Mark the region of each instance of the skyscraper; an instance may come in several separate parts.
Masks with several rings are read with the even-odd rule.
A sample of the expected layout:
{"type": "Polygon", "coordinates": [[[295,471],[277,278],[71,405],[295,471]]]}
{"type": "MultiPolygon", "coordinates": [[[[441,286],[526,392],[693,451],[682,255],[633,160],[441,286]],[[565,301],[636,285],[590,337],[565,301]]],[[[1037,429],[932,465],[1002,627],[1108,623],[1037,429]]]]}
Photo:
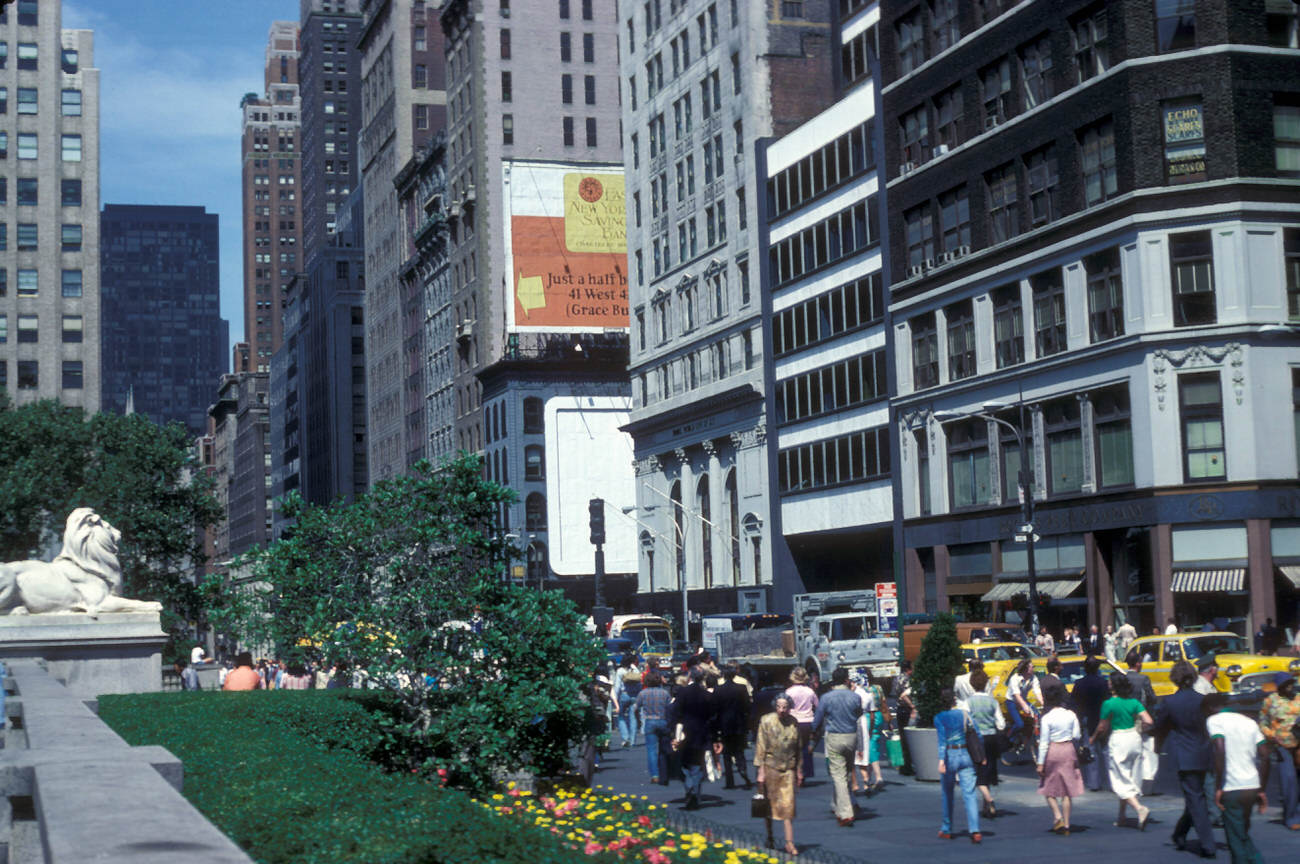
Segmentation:
{"type": "Polygon", "coordinates": [[[244,335],[250,347],[252,367],[256,371],[268,372],[271,357],[282,341],[282,302],[284,288],[301,266],[301,109],[298,82],[299,48],[297,22],[279,21],[272,23],[267,43],[263,94],[247,93],[241,101],[243,120],[241,148],[242,166],[244,260],[244,335]]]}
{"type": "Polygon", "coordinates": [[[762,289],[768,251],[761,243],[759,200],[766,177],[755,158],[756,141],[789,132],[833,101],[830,0],[776,4],[718,0],[651,1],[622,7],[621,50],[631,283],[633,411],[629,428],[636,444],[638,512],[647,532],[638,570],[640,592],[690,589],[692,610],[726,612],[788,602],[789,586],[773,591],[774,573],[790,573],[776,527],[769,384],[764,368],[769,354],[763,323],[770,299],[762,289]]]}
{"type": "Polygon", "coordinates": [[[7,6],[0,15],[0,160],[4,160],[0,180],[0,386],[18,403],[51,398],[95,412],[100,404],[99,119],[99,70],[93,67],[93,32],[60,29],[61,3],[27,0],[7,6]]]}
{"type": "Polygon", "coordinates": [[[426,455],[423,426],[408,432],[407,419],[423,416],[423,392],[411,393],[408,370],[413,362],[422,362],[423,342],[419,327],[408,339],[399,269],[409,253],[401,235],[401,215],[394,181],[419,147],[446,125],[445,61],[437,15],[442,0],[361,0],[363,25],[356,43],[362,53],[362,102],[360,164],[365,191],[366,303],[365,307],[369,465],[371,482],[403,472],[410,463],[426,455]]]}
{"type": "Polygon", "coordinates": [[[197,436],[207,430],[207,411],[213,389],[227,370],[229,324],[219,316],[219,216],[194,206],[108,205],[101,214],[101,234],[103,409],[113,411],[125,410],[129,394],[135,410],[162,424],[176,419],[197,436]]]}

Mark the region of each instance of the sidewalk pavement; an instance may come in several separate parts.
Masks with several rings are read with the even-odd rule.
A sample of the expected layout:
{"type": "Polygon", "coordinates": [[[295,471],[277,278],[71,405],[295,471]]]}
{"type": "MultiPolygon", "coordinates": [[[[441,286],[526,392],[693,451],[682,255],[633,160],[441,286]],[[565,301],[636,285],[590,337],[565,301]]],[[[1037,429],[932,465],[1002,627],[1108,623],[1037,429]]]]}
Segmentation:
{"type": "MultiPolygon", "coordinates": [[[[1142,800],[1152,811],[1145,832],[1137,831],[1136,815],[1130,809],[1127,828],[1114,827],[1118,801],[1111,791],[1089,792],[1074,801],[1070,836],[1051,834],[1052,817],[1044,798],[1037,794],[1037,778],[1032,764],[1001,768],[1001,784],[993,789],[998,817],[981,821],[983,843],[975,846],[967,834],[959,790],[955,791],[953,840],[937,839],[941,815],[940,784],[902,776],[886,763],[884,790],[870,796],[857,795],[858,821],[849,828],[839,826],[830,808],[831,786],[822,754],[816,756],[815,776],[798,792],[794,839],[802,854],[796,861],[905,863],[917,856],[926,862],[1033,862],[1043,864],[1058,856],[1110,864],[1149,864],[1199,860],[1194,829],[1188,839],[1188,851],[1179,853],[1169,839],[1183,806],[1176,775],[1163,755],[1153,793],[1142,800]]],[[[761,848],[764,840],[764,822],[750,817],[750,790],[723,788],[723,782],[705,783],[699,811],[683,812],[684,794],[680,780],[665,786],[649,784],[644,745],[639,741],[633,749],[616,746],[603,755],[593,783],[621,792],[646,796],[651,803],[666,805],[669,817],[688,830],[712,831],[716,838],[761,848]]],[[[1275,777],[1268,791],[1269,809],[1263,817],[1255,813],[1250,834],[1267,862],[1300,860],[1300,832],[1289,832],[1282,824],[1275,777]]],[[[1218,861],[1230,861],[1222,829],[1216,829],[1218,861]]],[[[782,836],[779,822],[773,827],[780,846],[782,836]]],[[[745,753],[752,761],[752,748],[745,753]]]]}

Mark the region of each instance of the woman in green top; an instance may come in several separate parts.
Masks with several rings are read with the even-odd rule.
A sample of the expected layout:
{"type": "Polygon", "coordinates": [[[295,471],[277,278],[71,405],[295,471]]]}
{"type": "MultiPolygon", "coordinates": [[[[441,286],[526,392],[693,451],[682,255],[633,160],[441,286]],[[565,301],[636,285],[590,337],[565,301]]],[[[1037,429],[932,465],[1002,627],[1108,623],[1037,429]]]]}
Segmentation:
{"type": "Polygon", "coordinates": [[[1150,810],[1140,804],[1142,741],[1138,720],[1148,727],[1152,725],[1152,719],[1141,702],[1133,697],[1131,683],[1123,672],[1115,672],[1110,677],[1110,685],[1113,696],[1102,703],[1100,714],[1100,720],[1090,740],[1093,744],[1109,735],[1107,743],[1107,764],[1112,789],[1120,800],[1116,826],[1124,826],[1127,806],[1132,806],[1138,815],[1138,829],[1144,831],[1150,810]]]}

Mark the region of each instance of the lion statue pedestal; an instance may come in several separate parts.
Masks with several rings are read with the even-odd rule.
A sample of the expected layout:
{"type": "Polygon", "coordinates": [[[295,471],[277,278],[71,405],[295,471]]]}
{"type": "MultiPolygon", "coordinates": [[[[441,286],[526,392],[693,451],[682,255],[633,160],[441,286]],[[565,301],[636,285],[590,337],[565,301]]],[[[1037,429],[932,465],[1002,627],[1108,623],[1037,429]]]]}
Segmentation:
{"type": "Polygon", "coordinates": [[[43,659],[51,675],[62,682],[75,694],[89,700],[108,693],[154,692],[161,689],[161,657],[167,638],[160,625],[160,604],[120,597],[121,573],[117,555],[120,533],[90,509],[80,507],[68,516],[62,552],[51,562],[33,560],[0,564],[0,659],[43,659]]]}

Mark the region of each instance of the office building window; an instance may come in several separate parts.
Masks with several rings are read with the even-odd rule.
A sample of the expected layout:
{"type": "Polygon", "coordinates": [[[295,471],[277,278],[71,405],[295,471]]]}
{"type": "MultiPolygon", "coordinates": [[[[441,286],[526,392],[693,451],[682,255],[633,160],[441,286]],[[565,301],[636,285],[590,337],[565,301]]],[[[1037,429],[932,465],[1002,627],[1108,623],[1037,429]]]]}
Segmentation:
{"type": "Polygon", "coordinates": [[[37,26],[39,19],[39,5],[38,0],[17,0],[18,24],[21,26],[37,26]]]}
{"type": "Polygon", "coordinates": [[[899,126],[901,149],[901,157],[904,163],[904,171],[928,161],[929,155],[926,151],[928,144],[928,114],[926,106],[922,105],[901,115],[899,119],[899,126]]]}
{"type": "Polygon", "coordinates": [[[593,0],[582,0],[582,19],[588,21],[593,20],[593,0]]]}
{"type": "Polygon", "coordinates": [[[1048,403],[1043,409],[1044,429],[1046,437],[1048,492],[1050,496],[1054,496],[1079,492],[1082,488],[1083,478],[1083,462],[1080,401],[1077,396],[1069,396],[1048,403]]]}
{"type": "Polygon", "coordinates": [[[1013,283],[994,290],[991,295],[994,309],[994,329],[996,366],[1000,369],[1024,362],[1024,348],[1023,319],[1020,286],[1013,283]]]}
{"type": "Polygon", "coordinates": [[[891,462],[888,427],[879,427],[835,438],[823,440],[783,450],[778,454],[778,489],[782,493],[798,492],[885,477],[889,474],[891,462]]]}
{"type": "Polygon", "coordinates": [[[973,376],[976,372],[976,353],[973,308],[972,300],[966,300],[945,308],[949,374],[949,379],[954,381],[973,376]]]}
{"type": "Polygon", "coordinates": [[[1213,272],[1213,253],[1211,232],[1207,230],[1169,235],[1170,257],[1174,320],[1175,326],[1190,326],[1215,323],[1217,319],[1213,272]]]}
{"type": "Polygon", "coordinates": [[[1300,229],[1289,228],[1284,230],[1284,263],[1287,297],[1288,315],[1291,321],[1300,320],[1300,229]]]}
{"type": "Polygon", "coordinates": [[[62,360],[62,390],[83,389],[83,361],[75,360],[62,360]]]}
{"type": "Polygon", "coordinates": [[[427,31],[425,26],[418,25],[413,28],[413,50],[418,51],[423,51],[427,50],[427,31]]]}
{"type": "MultiPolygon", "coordinates": [[[[559,19],[566,20],[570,18],[570,4],[569,0],[559,0],[559,19]]],[[[647,5],[647,15],[649,15],[648,4],[647,5]]],[[[632,22],[630,18],[628,22],[632,22]]]]}
{"type": "Polygon", "coordinates": [[[935,252],[933,219],[929,204],[922,204],[904,212],[905,230],[909,268],[915,269],[932,265],[935,252]]]}
{"type": "Polygon", "coordinates": [[[919,514],[923,516],[930,515],[932,511],[931,500],[929,460],[929,451],[925,429],[918,429],[913,434],[914,443],[916,452],[918,498],[919,514]]]}
{"type": "Polygon", "coordinates": [[[1007,411],[998,417],[1010,424],[1013,428],[1022,430],[1021,434],[1026,441],[1028,466],[1022,466],[1020,440],[1012,430],[998,423],[1002,471],[1002,499],[1004,503],[1017,503],[1021,501],[1021,468],[1028,468],[1027,484],[1032,490],[1034,471],[1034,451],[1028,414],[1017,411],[1007,411]]]}
{"type": "Polygon", "coordinates": [[[1015,111],[1012,99],[1011,62],[1010,57],[1003,57],[980,71],[981,89],[983,102],[984,128],[989,129],[1014,116],[1015,111]]]}
{"type": "Polygon", "coordinates": [[[81,189],[82,191],[81,180],[77,179],[62,179],[61,184],[61,202],[62,206],[80,206],[82,202],[81,189]]]}
{"type": "Polygon", "coordinates": [[[933,156],[938,156],[958,146],[962,142],[963,107],[960,84],[947,90],[935,97],[936,145],[933,156]]]}
{"type": "Polygon", "coordinates": [[[863,31],[841,46],[841,69],[843,86],[847,87],[867,77],[870,73],[870,61],[877,58],[876,41],[876,28],[873,26],[863,31]]]}
{"type": "Polygon", "coordinates": [[[989,208],[990,240],[996,244],[1017,236],[1019,232],[1019,216],[1017,178],[1014,163],[1007,163],[985,175],[989,208]]]}
{"type": "Polygon", "coordinates": [[[1079,142],[1086,206],[1093,206],[1115,196],[1117,189],[1117,173],[1113,123],[1108,119],[1084,130],[1079,137],[1079,142]]]}
{"type": "Polygon", "coordinates": [[[1154,0],[1155,11],[1157,52],[1177,51],[1194,48],[1196,44],[1196,27],[1195,0],[1154,0]]]}
{"type": "Polygon", "coordinates": [[[568,32],[563,32],[559,33],[560,43],[561,62],[570,62],[572,53],[571,48],[571,34],[568,32]]]}
{"type": "Polygon", "coordinates": [[[17,136],[17,154],[19,159],[34,159],[38,158],[38,137],[36,133],[23,133],[19,132],[17,136]]]}
{"type": "Polygon", "coordinates": [[[573,100],[573,84],[572,75],[568,74],[561,74],[561,95],[563,104],[572,104],[573,100]]]}
{"type": "Polygon", "coordinates": [[[930,19],[932,47],[932,53],[936,55],[960,41],[961,35],[958,14],[958,0],[931,0],[930,19]]]}
{"type": "Polygon", "coordinates": [[[1087,257],[1084,262],[1087,278],[1087,290],[1089,310],[1090,339],[1094,343],[1124,335],[1123,300],[1123,291],[1118,248],[1112,248],[1087,257]]]}
{"type": "Polygon", "coordinates": [[[584,78],[584,83],[585,103],[588,105],[596,105],[596,80],[594,76],[587,74],[584,78]]]}
{"type": "Polygon", "coordinates": [[[18,87],[17,90],[17,113],[22,114],[34,114],[38,113],[38,93],[37,88],[18,87]]]}
{"type": "Polygon", "coordinates": [[[38,182],[37,178],[20,178],[16,179],[17,204],[21,206],[36,206],[38,203],[38,182]]]}
{"type": "Polygon", "coordinates": [[[888,395],[888,379],[884,349],[878,349],[840,362],[819,368],[778,382],[775,389],[777,423],[786,424],[885,399],[888,395]]]}
{"type": "Polygon", "coordinates": [[[38,68],[38,46],[34,43],[18,43],[17,52],[17,68],[21,70],[34,70],[38,68]]]}
{"type": "Polygon", "coordinates": [[[1170,184],[1192,182],[1206,179],[1204,116],[1199,100],[1163,103],[1160,108],[1164,139],[1164,153],[1166,176],[1170,184]]]}
{"type": "Polygon", "coordinates": [[[1089,394],[1093,409],[1098,484],[1102,488],[1130,486],[1135,483],[1130,401],[1127,385],[1121,385],[1089,394]]]}
{"type": "Polygon", "coordinates": [[[594,34],[590,33],[583,33],[583,59],[584,63],[594,63],[594,34]]]}
{"type": "Polygon", "coordinates": [[[8,271],[6,267],[0,267],[0,297],[4,297],[8,296],[8,281],[7,277],[8,271]]]}
{"type": "Polygon", "coordinates": [[[61,113],[65,116],[80,116],[82,113],[82,91],[77,89],[63,89],[61,99],[61,113]]]}
{"type": "Polygon", "coordinates": [[[34,315],[20,314],[17,318],[17,339],[18,343],[36,343],[39,341],[38,316],[34,315]]]}
{"type": "Polygon", "coordinates": [[[593,117],[589,117],[585,119],[586,135],[586,147],[597,147],[597,120],[593,117]]]}
{"type": "MultiPolygon", "coordinates": [[[[781,311],[775,315],[773,325],[774,355],[781,356],[881,321],[884,314],[884,296],[881,276],[879,272],[842,285],[781,311]]],[[[748,270],[747,261],[741,261],[742,303],[748,303],[747,284],[748,270]]]]}
{"type": "Polygon", "coordinates": [[[503,145],[513,145],[514,141],[514,127],[512,114],[506,114],[502,116],[502,141],[503,145]]]}
{"type": "Polygon", "coordinates": [[[82,226],[79,224],[70,224],[66,223],[61,225],[61,243],[62,251],[67,252],[81,251],[83,238],[82,226]]]}
{"type": "Polygon", "coordinates": [[[62,318],[62,342],[66,344],[74,344],[83,342],[83,318],[79,315],[64,315],[62,318]]]}
{"type": "Polygon", "coordinates": [[[1300,102],[1290,100],[1296,97],[1290,97],[1285,101],[1281,101],[1283,97],[1275,97],[1273,112],[1275,167],[1280,176],[1300,177],[1300,102]]]}
{"type": "Polygon", "coordinates": [[[1065,292],[1060,270],[1053,269],[1035,276],[1031,281],[1033,293],[1036,353],[1039,359],[1066,351],[1067,339],[1065,313],[1065,292]]]}
{"type": "Polygon", "coordinates": [[[17,248],[20,250],[35,250],[38,246],[38,226],[34,223],[19,223],[17,227],[17,248]]]}
{"type": "Polygon", "coordinates": [[[1082,16],[1074,19],[1071,25],[1071,32],[1078,82],[1082,82],[1102,73],[1110,68],[1110,63],[1107,38],[1107,11],[1104,5],[1087,12],[1082,16]]]}
{"type": "Polygon", "coordinates": [[[992,502],[990,459],[988,440],[988,424],[983,418],[952,423],[947,430],[947,436],[951,505],[954,510],[986,505],[992,502]]]}
{"type": "Polygon", "coordinates": [[[82,159],[82,136],[78,134],[65,134],[61,136],[61,155],[62,161],[69,162],[80,162],[82,159]]]}
{"type": "Polygon", "coordinates": [[[1300,48],[1300,6],[1290,0],[1265,0],[1266,24],[1269,44],[1277,47],[1300,48]]]}
{"type": "Polygon", "coordinates": [[[17,290],[18,296],[37,296],[39,292],[38,270],[29,268],[18,269],[17,290]]]}
{"type": "Polygon", "coordinates": [[[1050,38],[1046,33],[1020,49],[1019,56],[1022,75],[1023,95],[1023,103],[1025,110],[1041,105],[1055,95],[1054,76],[1050,38]]]}
{"type": "Polygon", "coordinates": [[[523,399],[523,433],[528,434],[544,434],[544,401],[539,397],[530,397],[523,399]]]}
{"type": "Polygon", "coordinates": [[[38,362],[34,360],[19,360],[17,363],[17,385],[18,389],[37,389],[39,386],[39,371],[38,362]]]}
{"type": "Polygon", "coordinates": [[[896,26],[896,41],[898,52],[898,76],[906,75],[923,63],[925,59],[924,37],[920,10],[916,9],[900,19],[896,26]]]}
{"type": "Polygon", "coordinates": [[[524,448],[525,465],[524,480],[539,481],[545,479],[544,449],[539,445],[529,445],[524,448]]]}
{"type": "Polygon", "coordinates": [[[511,32],[508,28],[504,28],[499,31],[499,37],[500,59],[511,59],[511,32]]]}
{"type": "MultiPolygon", "coordinates": [[[[7,68],[8,46],[8,42],[0,42],[0,69],[7,68]]],[[[1,11],[0,14],[4,14],[1,11]]]]}
{"type": "Polygon", "coordinates": [[[8,87],[0,87],[0,115],[7,114],[8,112],[8,87]]]}
{"type": "Polygon", "coordinates": [[[62,297],[81,297],[83,289],[83,271],[79,269],[63,269],[61,278],[62,297]]]}
{"type": "Polygon", "coordinates": [[[0,344],[6,344],[8,340],[8,315],[0,312],[0,344]]]}
{"type": "Polygon", "coordinates": [[[954,254],[965,254],[970,249],[971,232],[969,204],[965,185],[941,194],[938,199],[941,219],[941,245],[944,252],[954,254]]]}
{"type": "Polygon", "coordinates": [[[1185,482],[1226,479],[1226,455],[1224,445],[1223,410],[1219,372],[1179,375],[1180,418],[1183,436],[1185,482]]]}
{"type": "MultiPolygon", "coordinates": [[[[426,88],[428,80],[428,72],[427,65],[423,64],[414,64],[412,74],[412,86],[417,89],[422,89],[426,88]]],[[[326,88],[329,89],[330,82],[326,81],[326,88]]],[[[503,35],[509,31],[502,31],[503,35]]]]}
{"type": "Polygon", "coordinates": [[[570,116],[562,117],[563,145],[569,147],[574,146],[574,118],[570,116]]]}
{"type": "Polygon", "coordinates": [[[935,316],[933,312],[912,318],[910,324],[913,358],[913,367],[914,389],[918,390],[935,386],[939,383],[939,363],[937,349],[937,334],[935,316]]]}

